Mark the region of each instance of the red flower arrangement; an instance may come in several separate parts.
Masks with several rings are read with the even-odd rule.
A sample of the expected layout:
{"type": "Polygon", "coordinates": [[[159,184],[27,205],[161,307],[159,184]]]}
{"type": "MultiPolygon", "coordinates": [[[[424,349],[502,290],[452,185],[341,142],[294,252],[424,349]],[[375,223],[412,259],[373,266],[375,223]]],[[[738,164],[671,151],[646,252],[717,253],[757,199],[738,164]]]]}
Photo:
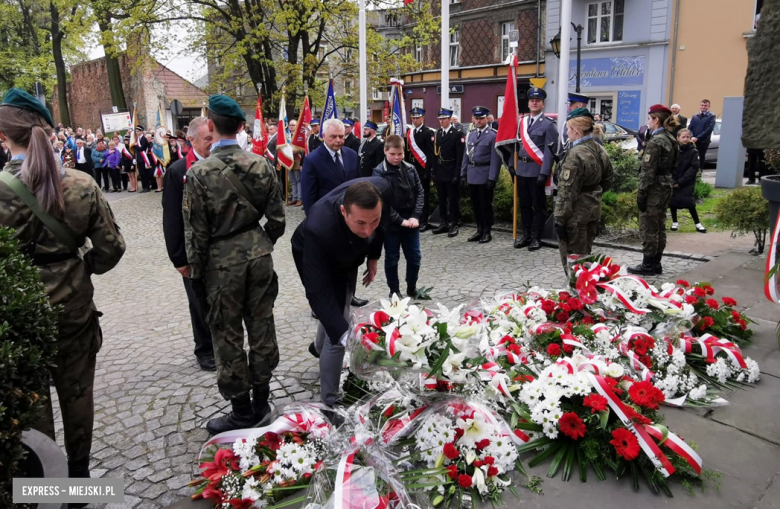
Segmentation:
{"type": "Polygon", "coordinates": [[[653,410],[659,410],[659,404],[665,400],[665,394],[653,385],[650,381],[634,382],[629,388],[629,398],[635,403],[645,408],[653,410]]]}
{"type": "Polygon", "coordinates": [[[619,428],[612,431],[613,440],[609,441],[615,448],[617,453],[626,460],[631,461],[637,458],[640,451],[640,447],[637,439],[633,433],[627,429],[623,428],[619,428]]]}
{"type": "Polygon", "coordinates": [[[575,440],[584,437],[587,428],[580,417],[574,412],[568,412],[563,414],[558,423],[560,431],[569,437],[575,440]]]}

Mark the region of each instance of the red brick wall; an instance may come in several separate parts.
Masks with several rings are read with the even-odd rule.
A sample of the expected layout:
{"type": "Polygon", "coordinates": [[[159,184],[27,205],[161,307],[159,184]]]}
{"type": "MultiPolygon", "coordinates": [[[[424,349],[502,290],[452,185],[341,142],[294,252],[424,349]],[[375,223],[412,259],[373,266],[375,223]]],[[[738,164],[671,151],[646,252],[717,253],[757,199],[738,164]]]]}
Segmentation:
{"type": "MultiPolygon", "coordinates": [[[[537,38],[539,29],[536,9],[519,11],[515,26],[519,29],[518,57],[518,61],[536,61],[537,57],[537,38]]],[[[545,44],[544,40],[541,44],[545,44]]]]}
{"type": "Polygon", "coordinates": [[[492,18],[482,18],[477,20],[465,21],[460,24],[460,39],[461,65],[462,67],[496,63],[497,46],[496,25],[492,18]]]}

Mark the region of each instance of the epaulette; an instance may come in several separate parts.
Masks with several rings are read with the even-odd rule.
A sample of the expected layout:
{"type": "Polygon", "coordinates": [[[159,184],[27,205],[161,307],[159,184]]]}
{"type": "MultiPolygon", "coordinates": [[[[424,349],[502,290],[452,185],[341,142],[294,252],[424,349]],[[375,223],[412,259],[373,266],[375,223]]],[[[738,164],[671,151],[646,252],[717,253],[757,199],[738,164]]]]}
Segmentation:
{"type": "Polygon", "coordinates": [[[496,132],[497,134],[497,130],[491,126],[490,129],[493,131],[491,132],[496,132]]]}
{"type": "Polygon", "coordinates": [[[557,120],[554,118],[550,117],[546,115],[543,116],[552,122],[556,124],[557,124],[557,120]]]}

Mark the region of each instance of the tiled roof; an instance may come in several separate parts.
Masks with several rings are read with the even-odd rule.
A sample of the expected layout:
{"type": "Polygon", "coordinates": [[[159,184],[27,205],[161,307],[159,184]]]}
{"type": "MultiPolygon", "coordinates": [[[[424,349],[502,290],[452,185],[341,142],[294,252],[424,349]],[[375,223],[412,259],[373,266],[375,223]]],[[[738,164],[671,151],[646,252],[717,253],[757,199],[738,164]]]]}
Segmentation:
{"type": "Polygon", "coordinates": [[[190,82],[169,69],[158,62],[158,66],[152,73],[153,78],[158,81],[164,83],[166,99],[169,103],[175,99],[179,100],[185,108],[202,107],[204,103],[208,101],[208,95],[190,82]]]}

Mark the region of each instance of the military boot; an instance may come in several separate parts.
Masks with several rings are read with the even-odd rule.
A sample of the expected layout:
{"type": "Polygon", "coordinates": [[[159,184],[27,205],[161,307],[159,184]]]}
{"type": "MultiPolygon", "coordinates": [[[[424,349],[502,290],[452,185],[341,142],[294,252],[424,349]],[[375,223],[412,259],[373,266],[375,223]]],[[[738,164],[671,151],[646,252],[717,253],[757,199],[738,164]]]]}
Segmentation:
{"type": "Polygon", "coordinates": [[[436,235],[446,233],[448,232],[450,228],[448,223],[446,222],[442,222],[439,226],[434,229],[433,229],[432,233],[436,235]]]}
{"type": "Polygon", "coordinates": [[[249,393],[231,400],[232,411],[228,414],[224,416],[212,419],[208,422],[206,427],[208,432],[213,435],[238,429],[253,427],[257,422],[251,399],[249,393]]]}
{"type": "Polygon", "coordinates": [[[655,275],[659,275],[663,274],[663,270],[662,266],[661,261],[663,254],[664,253],[660,253],[655,255],[654,261],[655,275]]]}
{"type": "Polygon", "coordinates": [[[634,267],[628,267],[627,271],[632,274],[645,276],[649,276],[656,275],[655,257],[645,255],[641,264],[634,267]]]}
{"type": "Polygon", "coordinates": [[[271,411],[273,406],[269,403],[270,391],[270,387],[268,383],[263,385],[255,385],[253,389],[252,410],[253,408],[256,423],[260,423],[271,411]]]}
{"type": "Polygon", "coordinates": [[[532,236],[528,233],[524,233],[521,239],[515,239],[514,244],[514,248],[520,248],[527,247],[531,244],[532,240],[532,236]]]}

